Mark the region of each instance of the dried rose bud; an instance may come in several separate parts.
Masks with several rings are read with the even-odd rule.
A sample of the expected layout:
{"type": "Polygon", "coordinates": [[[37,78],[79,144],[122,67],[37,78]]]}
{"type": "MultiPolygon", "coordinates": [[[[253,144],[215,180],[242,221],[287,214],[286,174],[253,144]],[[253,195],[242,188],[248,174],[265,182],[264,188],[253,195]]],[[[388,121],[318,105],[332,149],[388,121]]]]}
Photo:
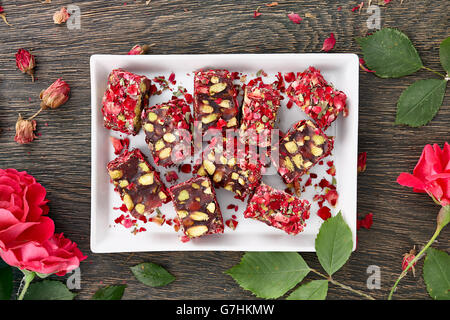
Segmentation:
{"type": "Polygon", "coordinates": [[[140,55],[145,54],[149,47],[148,45],[141,46],[139,45],[135,45],[128,53],[128,55],[140,55]]]}
{"type": "Polygon", "coordinates": [[[22,118],[20,114],[19,113],[19,117],[16,123],[16,130],[15,141],[20,144],[26,144],[32,142],[36,137],[34,133],[36,129],[36,121],[34,120],[26,120],[22,118]]]}
{"type": "MultiPolygon", "coordinates": [[[[413,249],[411,249],[409,253],[405,253],[403,256],[402,266],[402,270],[404,271],[412,260],[416,257],[416,251],[414,247],[413,249]]],[[[415,276],[415,268],[414,268],[417,262],[417,260],[412,266],[411,268],[414,276],[415,276]]]]}
{"type": "Polygon", "coordinates": [[[60,24],[64,23],[69,19],[70,15],[65,7],[61,7],[60,11],[55,12],[53,16],[53,20],[55,24],[60,24]]]}
{"type": "Polygon", "coordinates": [[[49,108],[55,109],[66,103],[69,98],[70,88],[68,84],[60,78],[55,81],[52,85],[45,90],[42,90],[40,94],[41,104],[41,108],[45,110],[49,108]]]}
{"type": "Polygon", "coordinates": [[[26,73],[30,75],[32,78],[33,83],[34,81],[34,76],[35,60],[34,56],[28,51],[25,49],[19,49],[15,56],[16,58],[16,64],[18,68],[18,69],[22,71],[22,73],[26,73]]]}

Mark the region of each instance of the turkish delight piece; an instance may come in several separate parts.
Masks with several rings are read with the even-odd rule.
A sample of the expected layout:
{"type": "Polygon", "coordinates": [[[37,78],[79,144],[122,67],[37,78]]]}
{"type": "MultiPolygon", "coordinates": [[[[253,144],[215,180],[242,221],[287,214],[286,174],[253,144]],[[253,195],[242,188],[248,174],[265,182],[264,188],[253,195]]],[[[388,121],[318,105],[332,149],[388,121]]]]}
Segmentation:
{"type": "Polygon", "coordinates": [[[226,70],[210,70],[206,71],[200,71],[195,73],[194,84],[194,111],[195,119],[201,126],[203,134],[209,129],[237,128],[238,124],[239,109],[237,99],[237,92],[234,86],[232,76],[230,72],[226,70]]]}
{"type": "Polygon", "coordinates": [[[168,191],[160,178],[158,173],[148,162],[146,158],[139,149],[134,149],[130,151],[126,150],[118,157],[108,163],[107,168],[110,178],[121,198],[128,210],[134,217],[145,216],[151,214],[154,210],[170,200],[168,191]]]}
{"type": "Polygon", "coordinates": [[[148,105],[150,94],[151,81],[144,76],[137,75],[126,71],[122,69],[115,69],[110,74],[108,78],[107,88],[102,99],[102,112],[104,120],[104,127],[127,134],[135,135],[139,132],[141,125],[141,110],[148,105]]]}
{"type": "Polygon", "coordinates": [[[185,182],[174,186],[169,189],[177,215],[181,222],[181,226],[186,236],[190,238],[196,238],[210,234],[223,233],[224,229],[224,224],[220,208],[216,198],[215,191],[208,177],[204,177],[196,176],[185,182]]]}
{"type": "Polygon", "coordinates": [[[272,160],[277,168],[278,172],[286,183],[290,183],[301,176],[323,158],[331,154],[334,143],[334,139],[328,136],[310,120],[301,120],[294,125],[279,142],[278,148],[276,147],[271,153],[272,160]]]}
{"type": "Polygon", "coordinates": [[[192,151],[191,145],[192,137],[188,123],[185,118],[185,114],[190,111],[190,108],[183,99],[174,99],[168,102],[145,108],[142,113],[142,124],[146,137],[145,139],[152,153],[155,164],[165,167],[169,167],[175,164],[179,164],[184,160],[191,155],[192,151]]]}
{"type": "Polygon", "coordinates": [[[255,192],[249,201],[246,209],[244,213],[244,217],[255,219],[263,222],[270,226],[280,229],[286,232],[286,233],[294,235],[299,233],[303,230],[310,215],[310,203],[306,200],[302,200],[283,191],[278,190],[262,183],[257,187],[255,192]]]}
{"type": "Polygon", "coordinates": [[[330,126],[333,121],[337,119],[339,113],[343,113],[344,118],[348,115],[348,110],[346,104],[347,97],[344,92],[337,90],[325,80],[319,70],[313,67],[310,67],[302,73],[298,73],[296,78],[289,86],[286,90],[288,97],[295,103],[310,117],[315,121],[318,126],[325,130],[330,126]]]}

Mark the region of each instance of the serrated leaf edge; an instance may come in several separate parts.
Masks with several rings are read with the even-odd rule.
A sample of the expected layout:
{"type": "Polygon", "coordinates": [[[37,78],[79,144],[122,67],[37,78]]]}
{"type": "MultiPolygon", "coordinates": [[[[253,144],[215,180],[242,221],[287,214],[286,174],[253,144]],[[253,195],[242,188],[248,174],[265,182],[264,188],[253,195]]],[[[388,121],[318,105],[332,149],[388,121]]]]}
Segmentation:
{"type": "MultiPolygon", "coordinates": [[[[243,289],[247,291],[249,291],[255,296],[259,298],[268,299],[276,299],[282,296],[301,282],[308,275],[311,270],[311,269],[301,255],[297,253],[307,268],[304,271],[307,271],[303,277],[301,277],[297,283],[293,285],[284,292],[283,294],[276,296],[265,297],[258,294],[253,291],[253,289],[249,288],[246,287],[239,282],[234,276],[231,272],[235,269],[239,269],[239,268],[244,262],[244,258],[245,260],[247,252],[242,256],[242,257],[239,263],[233,266],[223,273],[227,274],[232,277],[235,282],[243,289]]],[[[289,273],[302,271],[303,269],[298,270],[297,268],[297,270],[287,271],[285,272],[291,272],[289,273]]],[[[234,273],[237,274],[248,274],[248,273],[241,272],[243,273],[236,272],[234,273]]]]}
{"type": "MultiPolygon", "coordinates": [[[[423,278],[427,288],[427,290],[429,294],[432,298],[436,300],[436,296],[435,295],[432,291],[433,291],[431,287],[427,281],[425,275],[425,270],[426,270],[425,266],[429,258],[429,252],[433,252],[433,255],[435,251],[439,252],[443,252],[446,254],[447,254],[446,252],[435,249],[430,247],[430,248],[427,249],[427,255],[424,261],[423,272],[423,278]]],[[[441,272],[444,273],[444,271],[441,272]]],[[[450,283],[449,286],[450,288],[450,283]]],[[[440,265],[439,266],[440,268],[440,265]]]]}
{"type": "MultiPolygon", "coordinates": [[[[289,299],[290,297],[294,295],[297,290],[299,290],[303,287],[312,283],[313,282],[317,282],[326,283],[326,291],[324,300],[325,299],[326,299],[327,294],[329,285],[328,280],[312,280],[308,282],[304,284],[303,284],[293,291],[286,299],[287,300],[298,300],[296,299],[289,299]]],[[[311,293],[308,298],[309,298],[314,295],[317,291],[321,289],[321,286],[319,286],[316,290],[311,293]]],[[[308,300],[312,300],[310,299],[304,299],[305,301],[308,300]]],[[[318,299],[313,299],[316,300],[318,299]]]]}
{"type": "MultiPolygon", "coordinates": [[[[338,219],[338,216],[339,217],[350,232],[351,236],[350,240],[351,246],[353,249],[353,245],[352,232],[350,228],[343,218],[341,211],[339,211],[339,213],[335,216],[323,222],[320,228],[315,240],[315,244],[316,254],[321,265],[324,270],[331,276],[342,268],[348,260],[350,258],[351,254],[351,249],[350,252],[344,263],[336,270],[332,272],[328,272],[333,270],[327,268],[332,266],[333,257],[330,258],[330,266],[324,266],[319,258],[318,252],[316,244],[321,232],[323,226],[327,224],[331,223],[332,219],[338,219]]],[[[336,247],[336,241],[333,241],[333,252],[336,247]]],[[[332,239],[336,239],[336,235],[337,229],[335,231],[335,235],[332,239]]]]}
{"type": "Polygon", "coordinates": [[[369,69],[372,69],[377,76],[381,78],[398,78],[406,76],[416,72],[421,68],[423,67],[423,63],[417,50],[409,37],[404,33],[398,29],[394,28],[383,28],[379,30],[378,30],[374,33],[370,35],[364,37],[360,37],[356,38],[356,40],[360,46],[363,52],[365,63],[369,69]],[[362,47],[362,43],[370,38],[374,36],[378,33],[382,32],[385,30],[391,30],[397,33],[401,36],[406,38],[411,44],[412,48],[413,48],[419,58],[421,66],[416,70],[410,73],[405,75],[392,77],[392,76],[381,75],[376,72],[378,71],[374,69],[374,66],[370,64],[370,60],[369,63],[366,58],[364,53],[364,49],[362,47]]]}
{"type": "MultiPolygon", "coordinates": [[[[433,120],[436,115],[439,111],[441,106],[442,106],[443,99],[445,95],[445,90],[446,82],[445,80],[437,79],[420,79],[422,80],[418,80],[410,85],[405,89],[404,89],[399,98],[397,102],[397,107],[395,124],[398,125],[407,125],[415,128],[424,126],[433,120]],[[422,101],[429,97],[435,90],[439,89],[442,84],[444,84],[444,92],[442,96],[442,100],[439,107],[429,120],[424,123],[423,122],[419,124],[411,124],[404,122],[400,121],[398,118],[398,111],[401,100],[404,99],[405,92],[412,86],[420,82],[426,81],[429,80],[435,80],[440,81],[440,84],[433,88],[428,94],[424,96],[421,100],[422,101]]],[[[416,105],[419,104],[418,102],[416,105]]]]}

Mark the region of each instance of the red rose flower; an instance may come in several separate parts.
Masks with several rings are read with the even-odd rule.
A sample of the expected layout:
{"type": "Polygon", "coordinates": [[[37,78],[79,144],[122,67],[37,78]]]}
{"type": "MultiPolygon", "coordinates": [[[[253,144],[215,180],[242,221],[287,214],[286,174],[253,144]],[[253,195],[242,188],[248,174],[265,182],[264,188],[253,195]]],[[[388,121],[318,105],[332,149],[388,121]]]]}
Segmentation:
{"type": "Polygon", "coordinates": [[[397,181],[400,185],[412,187],[414,192],[425,192],[427,193],[443,206],[450,205],[450,145],[446,142],[442,150],[437,144],[433,145],[426,145],[418,162],[412,173],[414,174],[405,173],[401,173],[397,179],[397,181]]]}
{"type": "Polygon", "coordinates": [[[41,244],[30,242],[23,246],[18,248],[5,251],[0,251],[1,258],[8,264],[21,269],[39,273],[40,274],[54,274],[61,276],[79,267],[80,262],[86,259],[77,247],[77,244],[64,237],[62,233],[60,234],[55,234],[49,239],[41,244]]]}
{"type": "Polygon", "coordinates": [[[52,220],[45,216],[48,212],[45,188],[41,185],[31,176],[24,172],[19,172],[14,169],[0,169],[0,251],[21,247],[28,242],[40,243],[50,238],[54,232],[54,224],[52,220]]]}
{"type": "Polygon", "coordinates": [[[70,88],[68,84],[63,80],[59,78],[49,87],[45,90],[42,90],[40,94],[41,104],[41,109],[49,109],[47,108],[55,109],[66,103],[69,98],[70,88]]]}

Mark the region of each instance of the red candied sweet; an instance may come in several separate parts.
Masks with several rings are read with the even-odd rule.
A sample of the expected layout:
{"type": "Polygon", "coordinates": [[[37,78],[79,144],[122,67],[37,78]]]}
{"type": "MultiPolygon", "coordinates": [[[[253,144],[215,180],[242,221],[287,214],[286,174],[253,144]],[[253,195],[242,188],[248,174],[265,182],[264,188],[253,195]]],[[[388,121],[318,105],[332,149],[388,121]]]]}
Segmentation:
{"type": "Polygon", "coordinates": [[[279,145],[274,150],[278,152],[271,152],[272,160],[277,168],[278,172],[286,183],[290,183],[302,176],[307,171],[322,159],[331,154],[334,143],[334,139],[328,136],[310,120],[301,120],[295,124],[283,137],[280,141],[279,145]]]}
{"type": "Polygon", "coordinates": [[[108,78],[107,88],[102,99],[102,112],[104,120],[104,124],[106,128],[128,134],[136,135],[139,131],[141,126],[140,115],[143,108],[148,105],[150,94],[151,81],[144,76],[140,76],[126,71],[122,69],[115,69],[110,74],[108,78]]]}
{"type": "Polygon", "coordinates": [[[168,192],[160,178],[158,173],[148,162],[146,158],[139,149],[134,149],[130,151],[126,150],[118,157],[108,163],[107,168],[111,181],[114,185],[116,190],[120,195],[123,202],[130,213],[135,217],[146,216],[152,213],[154,210],[170,200],[168,192]]]}
{"type": "Polygon", "coordinates": [[[280,229],[286,232],[286,233],[294,235],[300,233],[306,225],[306,221],[309,217],[310,203],[306,200],[302,200],[283,191],[275,189],[267,185],[262,183],[256,189],[255,193],[249,201],[248,205],[244,213],[244,217],[255,219],[263,222],[270,226],[280,229]]]}
{"type": "Polygon", "coordinates": [[[237,199],[244,200],[248,195],[252,193],[256,186],[260,183],[261,177],[261,164],[257,161],[251,161],[248,155],[248,151],[244,149],[240,150],[235,144],[231,146],[226,142],[230,142],[225,137],[221,143],[211,143],[203,152],[202,157],[203,161],[198,168],[197,174],[201,176],[209,176],[212,180],[215,187],[222,188],[235,193],[237,199]]]}
{"type": "Polygon", "coordinates": [[[152,153],[155,164],[165,167],[169,167],[175,164],[180,164],[184,160],[191,155],[192,149],[191,145],[192,137],[189,125],[185,118],[186,113],[190,112],[190,108],[183,99],[173,99],[168,102],[145,108],[142,113],[141,120],[146,137],[145,139],[152,153]]]}
{"type": "Polygon", "coordinates": [[[316,122],[318,126],[324,129],[324,130],[330,126],[333,121],[337,119],[339,113],[343,113],[344,118],[348,115],[348,110],[346,104],[346,100],[347,98],[344,92],[337,90],[326,81],[319,70],[313,67],[310,67],[302,73],[298,73],[295,81],[290,84],[286,91],[286,93],[291,100],[295,103],[309,116],[316,122]]]}
{"type": "Polygon", "coordinates": [[[265,84],[261,81],[251,80],[245,89],[244,102],[242,107],[241,134],[247,143],[257,144],[262,147],[270,146],[270,142],[271,130],[274,128],[281,97],[279,91],[273,85],[265,84]]]}
{"type": "Polygon", "coordinates": [[[190,238],[197,238],[209,234],[224,233],[224,224],[220,208],[216,198],[215,191],[209,178],[196,176],[187,181],[174,186],[169,189],[177,215],[181,222],[181,226],[186,236],[190,238]]]}
{"type": "Polygon", "coordinates": [[[195,119],[201,126],[203,134],[209,129],[237,128],[238,124],[239,109],[237,99],[237,92],[233,82],[232,74],[226,70],[210,70],[206,71],[200,71],[195,73],[194,84],[194,109],[195,119]]]}

